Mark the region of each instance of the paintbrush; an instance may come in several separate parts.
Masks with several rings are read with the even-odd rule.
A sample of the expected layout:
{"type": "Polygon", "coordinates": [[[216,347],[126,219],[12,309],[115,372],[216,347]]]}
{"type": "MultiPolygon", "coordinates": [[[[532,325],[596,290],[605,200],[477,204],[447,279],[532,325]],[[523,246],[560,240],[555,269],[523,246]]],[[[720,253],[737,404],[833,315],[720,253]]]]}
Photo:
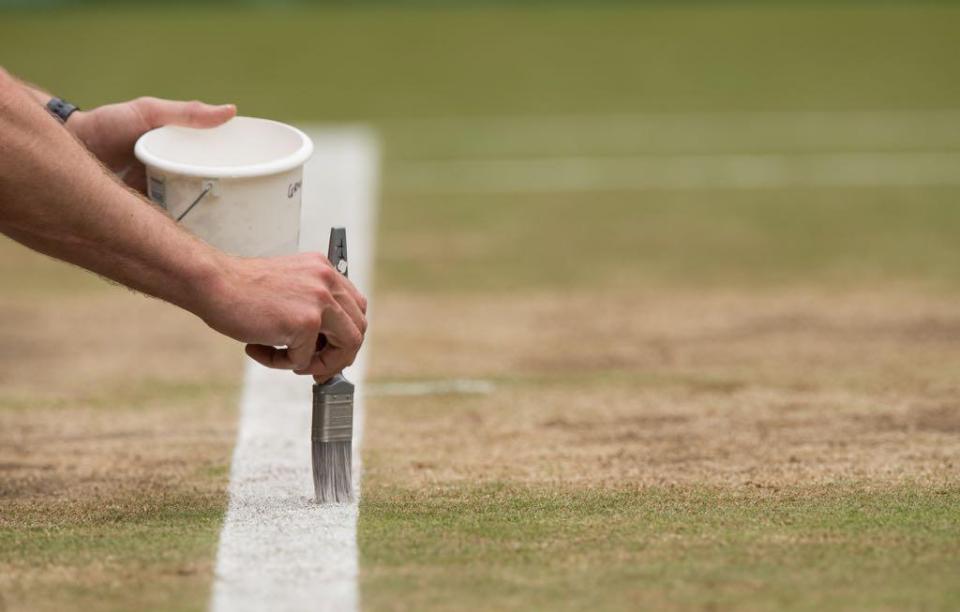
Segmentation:
{"type": "MultiPolygon", "coordinates": [[[[324,383],[313,384],[312,438],[312,461],[315,495],[318,503],[343,503],[353,501],[352,470],[352,441],[354,386],[340,373],[324,383]]],[[[331,228],[328,257],[332,265],[346,277],[348,272],[345,228],[331,228]]]]}

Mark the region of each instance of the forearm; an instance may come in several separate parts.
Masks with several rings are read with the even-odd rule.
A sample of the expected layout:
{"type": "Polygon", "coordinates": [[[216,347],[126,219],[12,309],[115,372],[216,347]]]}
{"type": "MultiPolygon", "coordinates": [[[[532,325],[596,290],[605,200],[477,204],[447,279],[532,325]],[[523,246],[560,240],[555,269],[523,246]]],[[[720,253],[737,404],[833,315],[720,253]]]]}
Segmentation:
{"type": "Polygon", "coordinates": [[[27,94],[36,102],[42,106],[43,106],[53,97],[50,93],[35,85],[21,80],[20,83],[27,94]]]}
{"type": "Polygon", "coordinates": [[[181,229],[164,214],[116,181],[95,159],[10,76],[0,72],[0,231],[36,250],[83,267],[130,287],[196,312],[201,308],[198,287],[209,287],[219,276],[225,257],[181,229]]]}

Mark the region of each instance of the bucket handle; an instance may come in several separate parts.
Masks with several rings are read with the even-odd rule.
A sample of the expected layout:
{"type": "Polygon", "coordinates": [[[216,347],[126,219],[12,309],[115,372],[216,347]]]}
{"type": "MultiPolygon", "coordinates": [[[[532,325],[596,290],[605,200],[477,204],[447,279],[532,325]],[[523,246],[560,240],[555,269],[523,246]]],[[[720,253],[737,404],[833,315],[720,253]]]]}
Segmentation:
{"type": "Polygon", "coordinates": [[[203,189],[201,192],[185,210],[176,218],[176,222],[180,222],[207,194],[211,194],[215,196],[219,195],[217,187],[219,183],[214,179],[205,179],[203,183],[203,189]]]}

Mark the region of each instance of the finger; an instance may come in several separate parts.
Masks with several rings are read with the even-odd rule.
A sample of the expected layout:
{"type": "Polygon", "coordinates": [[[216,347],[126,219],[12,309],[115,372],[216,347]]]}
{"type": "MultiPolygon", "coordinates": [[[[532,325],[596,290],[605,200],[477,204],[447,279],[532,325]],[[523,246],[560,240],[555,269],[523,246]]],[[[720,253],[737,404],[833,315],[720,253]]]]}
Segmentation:
{"type": "Polygon", "coordinates": [[[363,334],[353,320],[345,311],[336,300],[324,312],[320,333],[324,335],[329,345],[333,347],[358,349],[363,340],[363,334]]]}
{"type": "Polygon", "coordinates": [[[248,356],[262,365],[269,368],[282,369],[292,369],[292,364],[285,348],[278,348],[266,345],[249,344],[245,346],[245,351],[248,356]]]}
{"type": "Polygon", "coordinates": [[[295,370],[295,373],[302,375],[313,375],[317,382],[324,382],[353,363],[356,357],[357,350],[350,350],[334,347],[329,347],[317,353],[316,353],[308,367],[301,369],[295,370]]]}
{"type": "Polygon", "coordinates": [[[309,366],[313,359],[316,350],[318,339],[318,334],[307,335],[308,339],[299,341],[287,347],[287,356],[292,366],[292,369],[301,369],[309,366]]]}
{"type": "Polygon", "coordinates": [[[353,295],[343,292],[338,292],[333,295],[337,302],[359,330],[362,334],[366,332],[367,324],[364,314],[353,295]]]}
{"type": "Polygon", "coordinates": [[[175,101],[152,98],[144,98],[141,103],[143,112],[152,128],[168,125],[176,125],[199,128],[208,128],[222,124],[236,115],[236,106],[232,104],[218,105],[211,105],[196,101],[175,101]]]}
{"type": "Polygon", "coordinates": [[[361,311],[361,312],[365,314],[367,310],[367,300],[363,295],[349,279],[345,277],[341,277],[345,285],[350,292],[361,311]]]}

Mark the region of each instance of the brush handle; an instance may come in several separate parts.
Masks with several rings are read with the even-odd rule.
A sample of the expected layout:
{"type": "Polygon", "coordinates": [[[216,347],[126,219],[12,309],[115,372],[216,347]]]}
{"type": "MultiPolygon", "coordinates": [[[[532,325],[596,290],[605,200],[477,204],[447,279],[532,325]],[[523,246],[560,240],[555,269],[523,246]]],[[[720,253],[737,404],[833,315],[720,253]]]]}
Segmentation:
{"type": "MultiPolygon", "coordinates": [[[[345,277],[348,277],[348,266],[346,236],[346,229],[343,227],[332,227],[330,233],[328,248],[328,259],[335,269],[345,277]]],[[[318,337],[316,351],[322,350],[326,344],[326,338],[322,335],[318,337]]],[[[342,375],[338,375],[333,380],[339,377],[342,379],[342,375]]]]}
{"type": "Polygon", "coordinates": [[[348,275],[347,249],[346,242],[346,229],[343,227],[331,227],[328,250],[328,259],[337,271],[347,278],[348,275]]]}

